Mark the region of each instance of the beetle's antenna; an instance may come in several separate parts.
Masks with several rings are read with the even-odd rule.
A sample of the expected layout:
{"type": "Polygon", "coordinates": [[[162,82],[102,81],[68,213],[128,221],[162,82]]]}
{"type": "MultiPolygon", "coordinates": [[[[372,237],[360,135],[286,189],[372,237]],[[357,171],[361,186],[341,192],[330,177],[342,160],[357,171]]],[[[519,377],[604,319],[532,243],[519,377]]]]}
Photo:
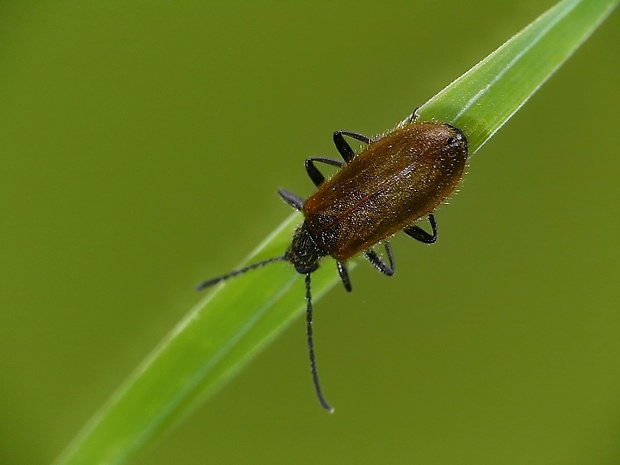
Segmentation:
{"type": "Polygon", "coordinates": [[[313,335],[313,311],[311,295],[311,274],[307,273],[305,276],[306,292],[306,299],[307,309],[306,313],[307,331],[307,342],[309,353],[311,372],[317,397],[322,407],[333,414],[334,410],[327,401],[324,396],[321,388],[315,359],[313,335]]]}
{"type": "Polygon", "coordinates": [[[227,274],[205,281],[201,283],[196,287],[197,291],[205,290],[204,289],[216,284],[220,282],[244,273],[251,270],[262,267],[273,262],[282,261],[286,260],[285,256],[281,256],[264,260],[253,264],[238,270],[233,271],[227,274]]]}

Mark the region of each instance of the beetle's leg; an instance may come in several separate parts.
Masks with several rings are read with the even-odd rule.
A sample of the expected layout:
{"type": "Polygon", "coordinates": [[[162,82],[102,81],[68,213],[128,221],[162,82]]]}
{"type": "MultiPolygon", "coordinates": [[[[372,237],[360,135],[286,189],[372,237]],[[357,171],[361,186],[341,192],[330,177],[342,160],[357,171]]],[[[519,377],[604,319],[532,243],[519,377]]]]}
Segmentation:
{"type": "Polygon", "coordinates": [[[417,113],[420,107],[421,106],[416,106],[418,107],[415,107],[412,113],[407,120],[406,119],[407,124],[412,122],[416,120],[419,116],[418,113],[417,113]]]}
{"type": "Polygon", "coordinates": [[[380,272],[388,276],[392,276],[395,270],[395,266],[392,251],[390,244],[386,241],[384,243],[389,262],[389,266],[375,251],[371,250],[364,252],[364,255],[375,268],[380,272]]]}
{"type": "MultiPolygon", "coordinates": [[[[344,138],[345,135],[370,145],[372,140],[368,137],[360,134],[348,131],[336,131],[333,135],[333,139],[337,149],[344,160],[345,164],[349,162],[354,158],[355,154],[353,150],[344,138]]],[[[344,163],[334,159],[325,157],[310,157],[305,162],[305,167],[308,174],[314,184],[318,187],[325,181],[325,177],[316,167],[314,162],[320,162],[338,167],[342,167],[344,163]]]]}
{"type": "Polygon", "coordinates": [[[353,150],[343,137],[345,135],[367,144],[371,144],[372,139],[368,137],[361,134],[348,131],[335,131],[333,135],[333,139],[337,149],[347,164],[354,158],[355,154],[353,150]]]}
{"type": "Polygon", "coordinates": [[[297,210],[302,210],[305,200],[299,196],[283,188],[279,188],[278,192],[282,199],[290,205],[297,210]]]}
{"type": "Polygon", "coordinates": [[[436,242],[437,238],[437,226],[436,221],[432,213],[428,215],[428,219],[432,229],[432,234],[430,234],[418,226],[414,225],[404,229],[404,232],[412,238],[424,243],[429,244],[436,242]]]}
{"type": "Polygon", "coordinates": [[[331,158],[323,157],[311,157],[305,160],[305,167],[308,174],[313,183],[318,187],[325,181],[325,177],[318,169],[313,162],[320,162],[337,167],[341,167],[345,164],[343,162],[331,158]]]}
{"type": "Polygon", "coordinates": [[[340,278],[347,292],[351,292],[352,291],[352,287],[350,281],[347,269],[345,263],[342,261],[337,261],[337,267],[340,278]]]}

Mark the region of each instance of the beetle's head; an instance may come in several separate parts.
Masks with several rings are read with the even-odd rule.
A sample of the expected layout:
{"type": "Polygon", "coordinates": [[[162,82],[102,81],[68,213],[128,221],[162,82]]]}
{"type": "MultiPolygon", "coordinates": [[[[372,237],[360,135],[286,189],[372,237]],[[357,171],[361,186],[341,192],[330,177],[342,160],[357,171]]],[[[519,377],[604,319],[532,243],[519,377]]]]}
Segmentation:
{"type": "Polygon", "coordinates": [[[317,244],[307,227],[305,222],[296,230],[291,244],[285,255],[285,260],[289,261],[295,268],[298,273],[305,274],[311,273],[318,269],[320,259],[327,255],[317,244]]]}

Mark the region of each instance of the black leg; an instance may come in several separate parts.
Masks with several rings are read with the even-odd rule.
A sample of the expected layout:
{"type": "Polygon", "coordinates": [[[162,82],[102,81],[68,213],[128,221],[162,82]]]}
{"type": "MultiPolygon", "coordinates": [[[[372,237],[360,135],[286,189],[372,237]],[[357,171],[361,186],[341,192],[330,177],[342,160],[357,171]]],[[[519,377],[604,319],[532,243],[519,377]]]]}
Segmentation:
{"type": "Polygon", "coordinates": [[[311,157],[305,160],[305,167],[308,174],[310,178],[317,187],[321,185],[325,180],[324,176],[318,169],[313,162],[320,162],[337,167],[341,167],[345,164],[343,162],[331,158],[323,157],[311,157]]]}
{"type": "Polygon", "coordinates": [[[389,261],[389,265],[375,252],[373,250],[369,250],[363,253],[365,256],[376,269],[380,272],[388,276],[392,276],[395,270],[395,266],[391,247],[388,242],[384,242],[385,248],[389,261]]]}
{"type": "Polygon", "coordinates": [[[278,192],[282,199],[290,205],[297,210],[302,210],[305,200],[299,196],[283,188],[279,188],[278,192]]]}
{"type": "Polygon", "coordinates": [[[337,149],[347,164],[354,158],[355,154],[353,150],[343,137],[345,135],[367,144],[369,144],[373,141],[368,137],[357,133],[346,131],[335,131],[333,135],[333,139],[337,149]]]}
{"type": "Polygon", "coordinates": [[[341,261],[337,261],[337,267],[340,278],[347,292],[351,292],[352,291],[352,287],[350,281],[347,269],[345,263],[341,261]]]}
{"type": "Polygon", "coordinates": [[[417,112],[420,107],[419,106],[414,109],[414,110],[407,120],[407,123],[410,123],[416,120],[419,116],[417,112]]]}
{"type": "MultiPolygon", "coordinates": [[[[349,162],[354,158],[355,154],[353,150],[343,137],[346,135],[367,144],[371,143],[371,139],[363,135],[357,133],[346,131],[335,131],[333,137],[333,139],[337,149],[344,160],[345,164],[349,162]]],[[[317,187],[321,185],[325,181],[325,177],[318,169],[315,165],[315,162],[319,162],[338,167],[342,167],[344,163],[334,159],[325,157],[310,157],[305,162],[305,168],[310,178],[317,187]]]]}
{"type": "Polygon", "coordinates": [[[418,226],[414,225],[404,229],[404,232],[412,238],[424,243],[429,244],[436,242],[437,238],[437,226],[436,221],[432,213],[427,216],[432,229],[432,234],[430,234],[418,226]]]}

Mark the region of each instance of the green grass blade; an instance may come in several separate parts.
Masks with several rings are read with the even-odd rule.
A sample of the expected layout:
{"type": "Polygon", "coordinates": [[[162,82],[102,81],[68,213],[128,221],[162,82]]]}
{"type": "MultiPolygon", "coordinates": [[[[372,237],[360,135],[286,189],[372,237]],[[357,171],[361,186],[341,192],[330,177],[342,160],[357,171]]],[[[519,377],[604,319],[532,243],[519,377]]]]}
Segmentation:
{"type": "MultiPolygon", "coordinates": [[[[126,463],[137,452],[161,433],[167,430],[228,379],[262,347],[266,344],[289,322],[305,308],[303,276],[293,271],[287,263],[281,262],[266,267],[259,272],[247,274],[241,278],[214,286],[161,343],[84,428],[55,464],[89,464],[93,463],[118,464],[126,463]]],[[[289,244],[295,227],[301,222],[301,214],[295,213],[286,220],[247,257],[246,263],[281,255],[289,244]]],[[[325,266],[312,275],[313,296],[317,299],[337,283],[335,267],[325,266]]]]}
{"type": "Polygon", "coordinates": [[[557,4],[418,109],[421,119],[434,119],[454,125],[464,131],[468,138],[470,154],[475,153],[529,98],[572,54],[610,13],[617,4],[618,0],[564,0],[557,4]]]}
{"type": "MultiPolygon", "coordinates": [[[[123,464],[162,433],[166,431],[226,381],[272,339],[294,318],[302,313],[304,306],[303,276],[296,273],[285,263],[275,263],[262,270],[219,285],[207,293],[204,298],[163,341],[93,418],[57,460],[55,465],[123,464]]],[[[612,10],[618,1],[604,0],[565,0],[558,4],[476,66],[419,108],[420,119],[433,119],[450,123],[466,132],[472,153],[482,146],[577,48],[612,10]]],[[[246,263],[281,255],[288,245],[294,228],[301,220],[300,214],[293,214],[249,256],[246,263]]],[[[313,291],[316,300],[339,281],[334,267],[328,262],[313,277],[313,291]]]]}

